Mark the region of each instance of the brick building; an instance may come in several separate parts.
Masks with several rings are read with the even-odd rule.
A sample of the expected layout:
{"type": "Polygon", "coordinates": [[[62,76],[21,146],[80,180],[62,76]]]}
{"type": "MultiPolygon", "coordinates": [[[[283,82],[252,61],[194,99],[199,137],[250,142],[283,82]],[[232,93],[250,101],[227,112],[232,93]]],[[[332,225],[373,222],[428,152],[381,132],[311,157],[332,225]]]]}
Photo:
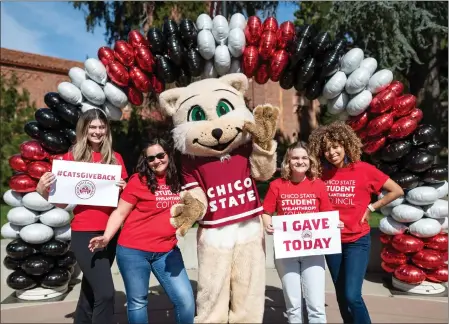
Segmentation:
{"type": "MultiPolygon", "coordinates": [[[[76,66],[83,68],[83,62],[73,61],[57,58],[1,48],[0,59],[0,66],[1,76],[8,78],[15,72],[23,88],[27,89],[30,93],[31,102],[35,102],[37,108],[45,107],[44,96],[47,92],[55,92],[59,83],[65,81],[70,81],[68,74],[69,69],[76,66]]],[[[317,100],[312,102],[301,96],[297,96],[294,89],[284,90],[277,83],[270,81],[262,86],[253,81],[255,80],[250,80],[250,85],[247,96],[250,101],[251,108],[264,103],[270,103],[279,107],[281,112],[279,124],[280,135],[289,140],[296,139],[299,131],[302,139],[307,138],[310,130],[317,126],[317,115],[319,112],[319,104],[317,100]]],[[[129,112],[130,107],[125,107],[123,115],[125,119],[129,112]]]]}

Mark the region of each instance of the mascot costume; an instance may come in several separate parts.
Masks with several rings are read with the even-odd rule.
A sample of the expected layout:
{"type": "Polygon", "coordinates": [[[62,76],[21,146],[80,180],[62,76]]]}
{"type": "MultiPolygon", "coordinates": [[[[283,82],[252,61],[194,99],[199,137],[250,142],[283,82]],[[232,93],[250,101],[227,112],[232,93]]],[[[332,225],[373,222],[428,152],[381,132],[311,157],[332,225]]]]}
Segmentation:
{"type": "Polygon", "coordinates": [[[171,223],[177,230],[177,235],[184,236],[195,222],[200,222],[197,238],[198,254],[198,283],[196,323],[261,323],[263,318],[265,295],[265,252],[262,226],[260,216],[263,211],[257,191],[255,180],[268,180],[275,173],[277,144],[274,140],[279,109],[268,104],[257,106],[252,113],[246,106],[243,96],[248,87],[248,79],[243,73],[227,74],[219,79],[207,79],[192,83],[186,87],[167,90],[160,95],[160,107],[173,119],[174,127],[173,134],[175,146],[182,154],[182,176],[184,181],[180,204],[174,205],[171,210],[171,223]]]}

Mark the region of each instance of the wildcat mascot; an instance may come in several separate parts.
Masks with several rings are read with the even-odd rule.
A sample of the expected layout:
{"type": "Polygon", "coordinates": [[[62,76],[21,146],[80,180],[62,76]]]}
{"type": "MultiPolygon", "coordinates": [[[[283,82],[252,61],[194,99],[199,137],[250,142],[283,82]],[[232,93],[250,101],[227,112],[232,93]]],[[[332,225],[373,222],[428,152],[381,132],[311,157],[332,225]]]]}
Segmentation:
{"type": "Polygon", "coordinates": [[[262,225],[259,217],[263,211],[254,180],[268,180],[275,172],[277,143],[273,139],[275,135],[279,109],[267,104],[256,107],[253,115],[245,105],[244,94],[248,87],[248,80],[244,74],[236,73],[226,75],[218,79],[207,79],[195,82],[183,88],[174,88],[161,93],[159,100],[161,108],[173,119],[174,127],[173,134],[175,146],[182,154],[182,175],[184,181],[180,204],[174,205],[171,210],[171,223],[177,230],[178,235],[183,236],[194,223],[200,222],[197,238],[198,254],[198,283],[196,323],[262,323],[265,297],[265,254],[262,225]]]}

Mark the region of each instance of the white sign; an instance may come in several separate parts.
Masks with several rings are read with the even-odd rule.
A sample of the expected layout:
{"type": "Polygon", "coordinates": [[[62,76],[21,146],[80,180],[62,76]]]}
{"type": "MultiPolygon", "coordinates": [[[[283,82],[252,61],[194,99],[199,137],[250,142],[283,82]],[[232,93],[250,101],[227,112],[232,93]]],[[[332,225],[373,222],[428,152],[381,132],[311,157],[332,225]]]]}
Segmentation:
{"type": "Polygon", "coordinates": [[[96,206],[105,206],[116,207],[118,203],[119,188],[116,184],[121,178],[121,165],[115,165],[57,160],[53,160],[52,169],[52,173],[56,176],[56,180],[50,190],[48,202],[53,203],[74,204],[96,206]]]}
{"type": "Polygon", "coordinates": [[[276,259],[315,255],[320,255],[341,253],[341,231],[338,227],[339,221],[339,211],[303,214],[280,216],[272,216],[272,223],[274,230],[273,236],[274,240],[275,255],[276,259]]]}

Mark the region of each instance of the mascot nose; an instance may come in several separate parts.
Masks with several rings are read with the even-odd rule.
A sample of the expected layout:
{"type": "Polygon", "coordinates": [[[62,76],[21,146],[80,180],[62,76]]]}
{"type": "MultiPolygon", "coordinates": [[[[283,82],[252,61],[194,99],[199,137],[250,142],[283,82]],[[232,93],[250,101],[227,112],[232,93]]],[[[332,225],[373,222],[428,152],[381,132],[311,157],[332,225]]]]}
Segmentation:
{"type": "Polygon", "coordinates": [[[211,133],[214,138],[218,141],[221,137],[223,133],[222,129],[218,128],[214,128],[216,129],[213,129],[211,133]]]}

